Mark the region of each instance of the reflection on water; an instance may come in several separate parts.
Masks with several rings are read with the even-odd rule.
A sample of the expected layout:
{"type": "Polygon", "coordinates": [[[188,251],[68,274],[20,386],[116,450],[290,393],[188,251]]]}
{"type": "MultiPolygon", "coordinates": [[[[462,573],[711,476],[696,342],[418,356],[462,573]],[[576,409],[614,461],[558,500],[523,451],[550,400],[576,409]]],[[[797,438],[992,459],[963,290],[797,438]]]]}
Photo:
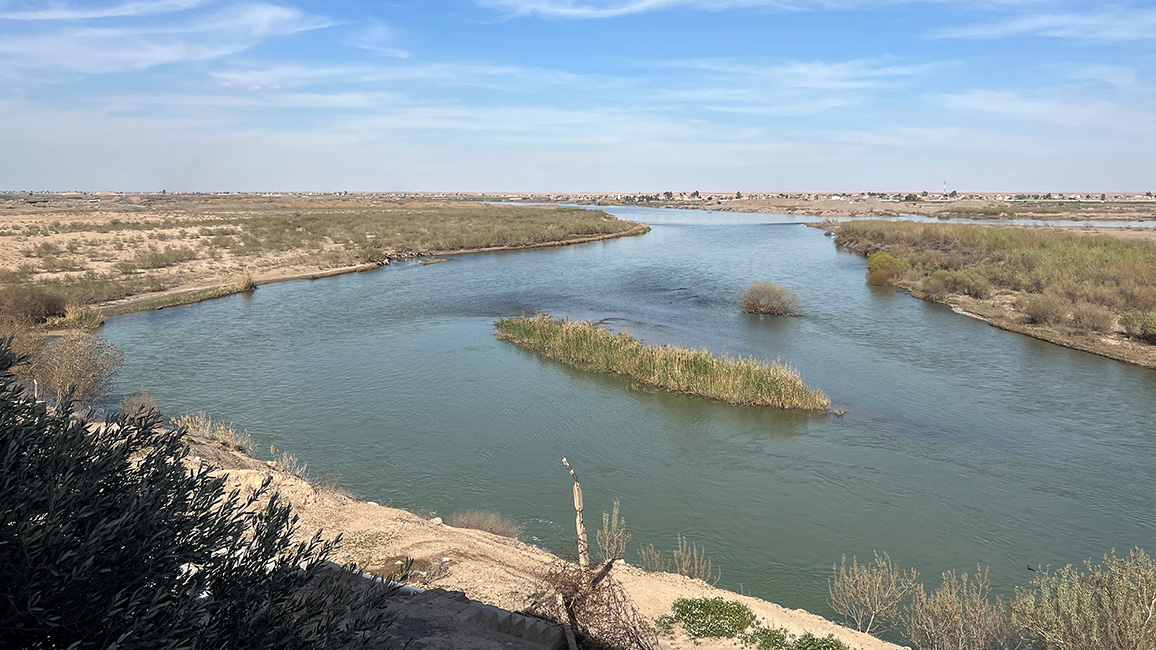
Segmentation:
{"type": "Polygon", "coordinates": [[[249,429],[261,448],[269,442],[299,455],[316,474],[335,473],[366,499],[447,513],[464,508],[494,508],[518,519],[543,547],[559,548],[571,533],[570,482],[558,459],[569,457],[583,480],[591,522],[619,496],[635,543],[674,547],[677,532],[707,547],[723,571],[721,584],[790,605],[826,612],[826,573],[842,553],[868,556],[876,548],[928,574],[989,564],[998,590],[1030,580],[1027,564],[1062,564],[1136,545],[1156,547],[1156,405],[1156,373],[1006,332],[887,288],[866,286],[862,257],[838,249],[821,231],[787,223],[804,217],[617,208],[611,212],[655,226],[649,235],[547,250],[457,256],[449,263],[426,266],[403,264],[368,273],[263,286],[256,294],[111,319],[104,331],[127,355],[119,389],[147,387],[169,413],[206,410],[249,429]],[[494,339],[492,320],[539,310],[578,319],[592,318],[655,343],[677,343],[725,354],[788,361],[848,413],[840,419],[735,407],[636,387],[628,380],[577,371],[494,339]],[[803,318],[777,319],[741,314],[734,301],[739,291],[754,279],[786,283],[804,300],[803,318]]]}

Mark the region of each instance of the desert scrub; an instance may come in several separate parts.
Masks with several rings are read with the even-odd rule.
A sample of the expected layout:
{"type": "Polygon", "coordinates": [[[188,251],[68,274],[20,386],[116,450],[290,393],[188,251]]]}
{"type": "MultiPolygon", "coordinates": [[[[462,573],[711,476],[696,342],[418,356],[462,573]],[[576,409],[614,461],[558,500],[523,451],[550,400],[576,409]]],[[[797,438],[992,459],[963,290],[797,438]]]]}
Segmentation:
{"type": "Polygon", "coordinates": [[[859,631],[874,635],[884,632],[900,619],[900,604],[915,590],[917,574],[915,570],[905,571],[894,564],[886,553],[875,553],[873,562],[860,565],[854,556],[849,564],[844,554],[839,565],[833,566],[833,576],[829,580],[829,606],[849,624],[859,631]]]}
{"type": "Polygon", "coordinates": [[[626,376],[644,385],[726,402],[732,404],[826,412],[830,405],[829,399],[820,391],[808,388],[796,370],[777,362],[768,363],[755,359],[735,359],[715,357],[706,351],[667,346],[644,346],[641,341],[623,332],[616,334],[591,322],[575,322],[539,314],[534,316],[502,319],[495,324],[499,338],[531,349],[545,356],[585,370],[626,376]]]}
{"type": "Polygon", "coordinates": [[[677,535],[678,548],[672,552],[673,562],[677,573],[688,577],[706,582],[712,585],[717,584],[721,576],[721,569],[716,573],[712,572],[712,560],[707,556],[705,548],[700,549],[697,544],[689,543],[685,537],[677,535]]]}
{"type": "Polygon", "coordinates": [[[607,562],[624,557],[630,534],[627,530],[624,518],[620,517],[620,500],[615,498],[611,514],[603,513],[603,528],[596,533],[596,540],[600,550],[602,561],[607,562]]]}
{"type": "Polygon", "coordinates": [[[755,621],[755,615],[747,605],[734,601],[728,601],[721,597],[692,599],[680,598],[672,603],[671,614],[659,619],[658,627],[670,630],[674,623],[680,624],[684,632],[691,638],[733,638],[747,630],[755,621]]]}
{"type": "Polygon", "coordinates": [[[519,524],[497,512],[476,510],[469,510],[454,513],[448,517],[446,523],[453,527],[474,529],[509,538],[517,539],[524,533],[524,528],[519,524]]]}
{"type": "Polygon", "coordinates": [[[1123,320],[1125,330],[1129,335],[1147,342],[1156,344],[1156,311],[1128,314],[1123,320]]]}
{"type": "Polygon", "coordinates": [[[899,284],[930,300],[942,301],[950,294],[963,294],[982,299],[998,292],[1017,294],[1017,308],[1028,323],[1088,332],[1112,330],[1116,318],[1131,312],[1156,312],[1156,242],[1042,228],[877,221],[859,221],[832,225],[837,243],[868,255],[868,281],[874,284],[899,284]]]}
{"type": "Polygon", "coordinates": [[[174,427],[191,435],[215,441],[225,447],[246,453],[250,453],[252,449],[252,439],[247,430],[240,429],[232,423],[221,422],[214,419],[211,415],[202,413],[198,414],[187,414],[173,418],[171,423],[174,427]]]}
{"type": "Polygon", "coordinates": [[[769,282],[754,282],[741,292],[738,299],[739,305],[743,312],[771,315],[801,316],[802,302],[795,293],[785,286],[769,282]]]}

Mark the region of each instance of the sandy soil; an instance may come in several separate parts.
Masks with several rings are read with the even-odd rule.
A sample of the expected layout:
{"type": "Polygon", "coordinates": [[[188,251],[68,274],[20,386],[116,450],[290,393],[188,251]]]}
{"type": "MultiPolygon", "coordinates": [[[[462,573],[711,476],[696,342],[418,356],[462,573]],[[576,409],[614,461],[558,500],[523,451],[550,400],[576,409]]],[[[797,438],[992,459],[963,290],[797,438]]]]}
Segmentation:
{"type": "MultiPolygon", "coordinates": [[[[332,490],[319,488],[270,464],[224,449],[210,441],[199,441],[192,447],[196,457],[217,466],[227,475],[230,487],[253,488],[272,475],[274,488],[290,501],[299,515],[303,534],[323,529],[327,537],[342,533],[344,557],[373,573],[387,573],[398,559],[407,556],[415,558],[415,567],[446,567],[448,573],[429,582],[427,586],[465,592],[470,598],[514,611],[526,607],[543,571],[558,558],[546,551],[518,541],[475,530],[456,528],[401,510],[359,500],[332,490]]],[[[643,615],[653,619],[669,612],[674,599],[721,596],[748,604],[765,626],[782,627],[795,634],[810,632],[819,636],[833,634],[857,650],[900,650],[898,646],[852,630],[802,610],[788,609],[766,601],[721,590],[702,582],[674,574],[648,573],[628,565],[617,565],[611,574],[624,586],[643,615]]],[[[710,650],[739,647],[733,640],[691,640],[683,634],[660,638],[660,647],[669,650],[695,648],[710,650]]]]}

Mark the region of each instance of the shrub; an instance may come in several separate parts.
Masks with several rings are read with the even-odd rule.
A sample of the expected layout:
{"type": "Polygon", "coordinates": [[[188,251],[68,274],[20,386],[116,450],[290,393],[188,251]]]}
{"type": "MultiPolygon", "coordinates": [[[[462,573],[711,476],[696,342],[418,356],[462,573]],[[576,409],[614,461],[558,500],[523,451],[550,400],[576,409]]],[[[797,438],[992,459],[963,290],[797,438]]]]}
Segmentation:
{"type": "Polygon", "coordinates": [[[92,427],[65,409],[45,415],[32,400],[23,396],[10,371],[18,359],[0,342],[0,575],[5,576],[4,597],[0,599],[0,647],[146,650],[152,648],[224,649],[345,648],[388,639],[388,621],[382,611],[390,590],[330,563],[337,544],[314,536],[298,543],[296,520],[290,508],[265,484],[247,496],[225,490],[225,480],[205,465],[189,470],[189,451],[179,431],[165,430],[156,415],[133,418],[121,416],[92,427]]]}
{"type": "Polygon", "coordinates": [[[1147,342],[1156,344],[1156,311],[1129,313],[1122,321],[1126,332],[1131,336],[1147,342]]]}
{"type": "Polygon", "coordinates": [[[203,413],[194,415],[186,414],[172,419],[172,424],[191,435],[217,442],[226,448],[248,453],[252,451],[252,439],[247,430],[239,429],[232,423],[217,422],[212,416],[203,413]]]}
{"type": "Polygon", "coordinates": [[[721,578],[721,572],[712,575],[712,561],[706,554],[705,549],[700,549],[694,544],[688,543],[685,537],[677,535],[678,547],[672,554],[674,565],[679,574],[695,579],[701,580],[713,585],[721,578]]]}
{"type": "Polygon", "coordinates": [[[1065,298],[1052,294],[1030,294],[1021,296],[1017,299],[1016,304],[1026,315],[1030,323],[1042,325],[1054,325],[1066,321],[1071,304],[1065,298]]]}
{"type": "Polygon", "coordinates": [[[801,637],[797,638],[793,642],[786,650],[851,650],[851,648],[832,635],[825,637],[817,637],[810,633],[806,633],[801,637]]]}
{"type": "Polygon", "coordinates": [[[942,300],[948,293],[963,294],[980,299],[985,299],[991,296],[993,289],[991,281],[979,271],[972,269],[954,271],[939,269],[923,280],[921,287],[928,298],[935,300],[942,300]]]}
{"type": "Polygon", "coordinates": [[[653,544],[648,544],[647,546],[638,548],[638,550],[643,569],[649,572],[668,572],[671,566],[671,562],[669,558],[665,557],[661,551],[657,550],[653,544]]]}
{"type": "Polygon", "coordinates": [[[155,399],[151,397],[145,389],[141,388],[137,393],[129,394],[125,395],[119,403],[118,410],[127,417],[140,417],[151,414],[163,415],[160,410],[159,406],[155,399]]]}
{"type": "Polygon", "coordinates": [[[36,380],[42,391],[59,400],[68,397],[82,404],[90,403],[105,396],[123,358],[123,354],[117,350],[113,344],[102,337],[82,332],[73,332],[47,340],[31,357],[32,361],[18,370],[25,380],[36,380]]]}
{"type": "Polygon", "coordinates": [[[613,505],[612,514],[603,513],[603,528],[596,533],[596,540],[601,553],[601,559],[605,562],[624,557],[630,535],[626,528],[625,520],[619,516],[620,502],[616,497],[613,505]]]}
{"type": "Polygon", "coordinates": [[[678,598],[672,605],[670,617],[672,621],[681,624],[683,630],[690,638],[733,638],[746,630],[755,622],[755,615],[747,605],[734,601],[728,601],[721,597],[692,599],[678,598]]]}
{"type": "Polygon", "coordinates": [[[523,534],[524,528],[519,524],[497,512],[473,510],[452,513],[446,523],[451,526],[461,528],[468,528],[485,531],[497,535],[517,539],[523,534]]]}
{"type": "Polygon", "coordinates": [[[47,327],[58,329],[71,329],[94,330],[104,323],[105,317],[101,312],[76,304],[68,304],[64,317],[51,317],[46,322],[47,327]]]}
{"type": "Polygon", "coordinates": [[[22,284],[7,286],[0,289],[0,316],[16,320],[27,321],[33,323],[41,323],[52,317],[65,316],[67,301],[64,295],[60,292],[33,285],[22,284]]]}
{"type": "Polygon", "coordinates": [[[868,257],[868,283],[875,285],[889,285],[910,267],[906,262],[896,258],[887,252],[878,252],[868,257]]]}
{"type": "Polygon", "coordinates": [[[1015,641],[1007,608],[998,597],[993,604],[989,599],[990,589],[986,569],[978,569],[972,579],[965,573],[943,573],[941,585],[930,595],[926,594],[922,584],[916,587],[912,601],[904,616],[908,640],[918,650],[1000,650],[1018,647],[1015,641]]]}
{"type": "Polygon", "coordinates": [[[914,591],[917,574],[915,570],[905,571],[896,566],[887,554],[874,553],[874,564],[859,565],[855,556],[849,566],[844,555],[839,566],[833,567],[834,576],[829,580],[829,603],[832,609],[858,630],[873,635],[886,631],[900,619],[899,605],[914,591]]]}
{"type": "Polygon", "coordinates": [[[800,315],[801,301],[795,293],[785,286],[768,282],[754,282],[742,291],[738,299],[740,307],[744,312],[772,315],[785,315],[796,316],[800,315]]]}
{"type": "Polygon", "coordinates": [[[1114,327],[1116,318],[1112,311],[1103,306],[1086,302],[1079,302],[1074,305],[1072,309],[1073,326],[1077,329],[1088,332],[1110,332],[1114,327]]]}
{"type": "Polygon", "coordinates": [[[1041,650],[1095,649],[1100,650],[1135,650],[1156,648],[1156,563],[1140,549],[1133,549],[1126,558],[1117,557],[1115,553],[1104,556],[1103,565],[1085,561],[1086,573],[1069,565],[1057,572],[1039,571],[1030,589],[1019,588],[1012,604],[1015,620],[1029,639],[1037,643],[1041,650]]]}

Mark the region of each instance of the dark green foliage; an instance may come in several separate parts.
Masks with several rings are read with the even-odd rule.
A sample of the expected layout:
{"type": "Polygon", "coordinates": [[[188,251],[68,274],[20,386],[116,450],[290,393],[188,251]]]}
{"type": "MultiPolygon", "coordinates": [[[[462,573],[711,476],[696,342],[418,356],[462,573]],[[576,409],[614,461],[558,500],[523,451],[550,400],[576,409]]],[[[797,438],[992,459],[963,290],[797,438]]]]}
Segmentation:
{"type": "Polygon", "coordinates": [[[1150,343],[1156,344],[1156,311],[1129,314],[1123,319],[1124,326],[1128,334],[1135,337],[1150,343]]]}
{"type": "Polygon", "coordinates": [[[58,414],[42,412],[14,380],[10,370],[19,359],[0,341],[0,573],[4,587],[0,596],[0,647],[25,648],[211,649],[244,648],[340,648],[384,643],[387,622],[381,612],[389,591],[329,562],[337,541],[322,541],[319,533],[307,542],[293,542],[297,519],[267,483],[249,495],[225,491],[223,478],[212,476],[207,465],[191,469],[185,464],[189,453],[181,432],[161,429],[155,411],[135,417],[120,416],[91,428],[72,416],[67,403],[58,414]]]}

